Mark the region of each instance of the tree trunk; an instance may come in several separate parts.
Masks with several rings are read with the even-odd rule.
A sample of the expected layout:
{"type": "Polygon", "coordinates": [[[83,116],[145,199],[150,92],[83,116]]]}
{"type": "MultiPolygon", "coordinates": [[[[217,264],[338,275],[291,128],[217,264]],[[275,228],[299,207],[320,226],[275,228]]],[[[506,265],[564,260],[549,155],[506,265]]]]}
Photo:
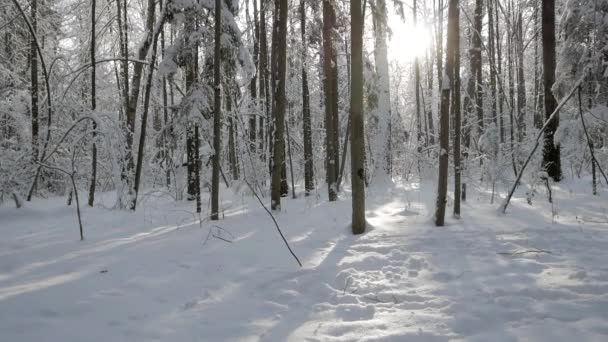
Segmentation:
{"type": "Polygon", "coordinates": [[[250,90],[252,102],[252,112],[249,118],[249,137],[250,143],[249,147],[251,152],[255,153],[257,145],[256,141],[257,131],[256,132],[258,109],[259,111],[257,96],[257,89],[258,75],[260,74],[258,66],[259,66],[258,58],[259,54],[259,28],[258,15],[257,0],[253,0],[254,17],[253,28],[254,35],[253,50],[253,61],[256,68],[256,72],[250,82],[250,90]]]}
{"type": "Polygon", "coordinates": [[[520,5],[518,9],[517,26],[517,35],[518,39],[516,44],[517,54],[517,72],[518,76],[517,95],[518,121],[517,119],[518,132],[517,139],[519,143],[523,143],[526,127],[525,128],[526,106],[526,87],[524,71],[524,42],[523,19],[523,9],[520,5]]]}
{"type": "MultiPolygon", "coordinates": [[[[157,52],[157,44],[158,36],[160,33],[160,29],[158,32],[149,32],[153,42],[152,45],[152,53],[148,70],[148,75],[145,86],[143,111],[141,121],[141,125],[138,148],[137,161],[135,172],[134,188],[130,210],[135,210],[136,208],[138,194],[141,182],[141,175],[143,171],[143,161],[145,150],[147,124],[147,120],[149,111],[150,98],[153,79],[154,66],[156,62],[157,52]]],[[[154,21],[151,22],[150,30],[154,31],[154,21]]],[[[165,19],[161,18],[162,22],[165,19]]]]}
{"type": "Polygon", "coordinates": [[[233,99],[232,95],[228,95],[226,98],[227,122],[228,120],[229,136],[228,146],[229,152],[229,162],[232,178],[232,180],[237,180],[240,178],[240,174],[237,156],[237,147],[236,142],[237,130],[236,132],[237,127],[234,123],[232,107],[233,99]]]}
{"type": "Polygon", "coordinates": [[[337,60],[333,44],[333,36],[336,23],[336,16],[334,7],[331,0],[323,0],[323,63],[324,77],[323,86],[325,98],[325,121],[326,143],[326,175],[328,190],[329,201],[337,201],[337,179],[339,159],[336,159],[336,152],[339,151],[336,141],[338,131],[336,125],[338,122],[337,118],[338,112],[337,65],[337,60]]]}
{"type": "MultiPolygon", "coordinates": [[[[95,56],[96,40],[96,0],[91,0],[91,34],[90,51],[91,73],[91,110],[93,115],[96,108],[96,60],[95,56]]],[[[92,126],[93,130],[92,141],[93,139],[92,148],[91,175],[88,198],[88,205],[92,207],[94,204],[96,187],[97,177],[97,159],[96,134],[97,124],[94,119],[92,126]]]]}
{"type": "MultiPolygon", "coordinates": [[[[543,58],[544,92],[545,118],[547,120],[557,106],[557,102],[552,92],[552,88],[555,81],[556,57],[555,16],[555,0],[542,0],[542,34],[543,58]]],[[[555,119],[550,122],[545,132],[544,137],[543,160],[542,165],[549,175],[555,182],[559,182],[562,178],[561,166],[560,149],[559,145],[554,145],[554,135],[559,125],[559,115],[555,119]]]]}
{"type": "Polygon", "coordinates": [[[373,13],[375,44],[374,54],[377,79],[377,105],[375,113],[377,117],[377,126],[376,137],[374,140],[374,148],[375,152],[374,161],[374,178],[383,183],[390,182],[391,170],[390,136],[391,116],[390,81],[389,73],[388,50],[387,46],[388,20],[387,9],[385,0],[376,0],[373,13]]]}
{"type": "Polygon", "coordinates": [[[221,145],[221,98],[221,57],[222,5],[222,0],[215,0],[215,25],[214,48],[214,101],[213,150],[214,148],[212,167],[211,214],[211,220],[219,220],[219,187],[220,167],[221,145]]]}
{"type": "Polygon", "coordinates": [[[303,107],[302,111],[303,119],[304,158],[305,196],[309,196],[314,187],[313,149],[312,144],[312,128],[311,123],[310,100],[308,77],[306,69],[308,67],[307,62],[307,48],[306,23],[306,0],[300,0],[300,5],[301,37],[303,46],[301,58],[302,60],[302,99],[303,107]]]}
{"type": "MultiPolygon", "coordinates": [[[[422,150],[422,126],[420,102],[420,70],[419,59],[416,55],[414,59],[415,93],[416,113],[417,135],[417,147],[418,159],[420,159],[420,154],[422,150]]],[[[417,27],[417,0],[413,0],[413,13],[414,27],[417,27]]],[[[417,162],[420,163],[420,161],[417,162]]]]}
{"type": "MultiPolygon", "coordinates": [[[[34,164],[38,162],[39,156],[39,109],[38,100],[39,96],[38,81],[38,52],[36,46],[35,37],[31,36],[30,39],[30,70],[31,92],[31,126],[32,134],[31,138],[32,156],[32,161],[34,164]]],[[[31,0],[31,25],[35,35],[37,33],[37,14],[38,0],[31,0]]]]}
{"type": "Polygon", "coordinates": [[[286,83],[287,32],[288,4],[288,0],[276,0],[276,4],[275,11],[280,12],[276,18],[278,19],[277,28],[277,50],[273,53],[277,54],[276,62],[277,76],[277,83],[275,97],[275,111],[276,109],[272,172],[271,195],[271,206],[272,210],[281,210],[281,201],[283,176],[282,170],[285,166],[285,152],[284,129],[285,121],[286,99],[285,83],[286,83]]]}
{"type": "Polygon", "coordinates": [[[453,96],[452,105],[452,113],[454,125],[454,144],[453,149],[454,171],[454,216],[458,218],[461,213],[461,128],[461,90],[460,67],[460,29],[459,10],[457,7],[454,22],[455,20],[454,26],[457,30],[457,32],[454,36],[453,57],[454,62],[452,96],[453,96]]]}
{"type": "Polygon", "coordinates": [[[477,127],[478,137],[482,134],[484,126],[483,99],[482,74],[481,38],[483,11],[483,0],[476,0],[476,3],[474,15],[474,30],[472,42],[473,42],[472,50],[472,58],[474,59],[473,68],[473,74],[475,78],[475,94],[477,118],[477,127]]]}
{"type": "MultiPolygon", "coordinates": [[[[436,226],[443,226],[445,221],[445,210],[447,199],[447,187],[449,159],[449,115],[450,103],[451,85],[448,80],[443,80],[441,96],[440,131],[439,171],[438,176],[438,188],[436,204],[435,221],[436,226]]],[[[447,77],[454,77],[454,64],[456,45],[458,41],[459,30],[458,25],[459,17],[458,0],[449,0],[448,17],[448,32],[445,67],[445,73],[447,77]]]]}
{"type": "Polygon", "coordinates": [[[361,234],[365,232],[366,225],[365,216],[365,170],[364,159],[365,152],[364,129],[363,100],[363,35],[364,25],[361,4],[361,0],[351,0],[350,4],[351,20],[351,85],[350,112],[352,128],[351,143],[351,171],[352,193],[352,230],[354,234],[361,234]]]}

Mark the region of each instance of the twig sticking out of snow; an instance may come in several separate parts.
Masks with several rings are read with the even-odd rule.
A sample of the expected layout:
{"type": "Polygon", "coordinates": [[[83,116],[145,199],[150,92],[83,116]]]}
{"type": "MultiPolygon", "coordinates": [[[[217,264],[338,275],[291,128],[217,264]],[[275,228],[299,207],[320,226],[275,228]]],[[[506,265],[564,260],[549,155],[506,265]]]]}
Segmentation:
{"type": "Polygon", "coordinates": [[[271,218],[273,221],[279,233],[287,248],[299,265],[302,268],[302,264],[299,259],[293,251],[290,246],[288,242],[284,236],[274,216],[263,203],[257,193],[249,183],[246,179],[244,181],[250,189],[261,205],[271,218]]]}

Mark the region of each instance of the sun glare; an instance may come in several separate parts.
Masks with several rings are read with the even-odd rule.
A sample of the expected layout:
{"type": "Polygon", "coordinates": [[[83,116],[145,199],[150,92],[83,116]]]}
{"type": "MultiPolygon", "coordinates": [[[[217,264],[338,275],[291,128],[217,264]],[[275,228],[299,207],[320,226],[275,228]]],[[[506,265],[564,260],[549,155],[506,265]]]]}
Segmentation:
{"type": "Polygon", "coordinates": [[[412,23],[404,23],[400,18],[394,18],[396,19],[391,21],[392,36],[389,42],[389,59],[399,62],[409,62],[413,61],[415,57],[422,57],[430,46],[432,42],[431,35],[429,29],[421,25],[414,26],[412,23]]]}

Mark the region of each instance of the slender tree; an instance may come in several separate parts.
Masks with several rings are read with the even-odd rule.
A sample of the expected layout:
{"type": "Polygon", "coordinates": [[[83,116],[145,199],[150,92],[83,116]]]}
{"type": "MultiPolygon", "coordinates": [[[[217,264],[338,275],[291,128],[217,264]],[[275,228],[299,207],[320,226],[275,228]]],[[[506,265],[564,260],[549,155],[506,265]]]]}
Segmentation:
{"type": "Polygon", "coordinates": [[[33,35],[37,34],[38,18],[37,11],[38,13],[38,0],[31,0],[30,15],[31,29],[33,32],[30,38],[30,47],[29,52],[30,56],[29,60],[30,64],[31,103],[31,135],[32,157],[33,164],[34,163],[38,162],[39,156],[39,111],[38,100],[39,96],[38,81],[38,53],[35,40],[36,39],[33,35]]]}
{"type": "MultiPolygon", "coordinates": [[[[95,56],[96,40],[96,0],[91,0],[91,34],[90,51],[91,73],[91,110],[93,113],[96,109],[96,60],[95,56]]],[[[97,179],[97,147],[95,142],[97,125],[95,120],[93,120],[92,129],[93,127],[92,144],[91,175],[88,198],[88,205],[92,207],[94,204],[97,179]]]]}

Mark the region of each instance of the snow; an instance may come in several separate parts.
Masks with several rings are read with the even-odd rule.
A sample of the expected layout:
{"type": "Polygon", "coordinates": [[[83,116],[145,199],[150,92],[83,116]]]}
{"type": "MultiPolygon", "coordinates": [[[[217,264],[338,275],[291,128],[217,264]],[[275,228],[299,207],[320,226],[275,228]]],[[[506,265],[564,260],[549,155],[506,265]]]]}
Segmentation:
{"type": "Polygon", "coordinates": [[[3,341],[452,341],[604,341],[608,339],[608,223],[606,200],[589,195],[589,179],[573,182],[566,181],[555,187],[553,207],[540,196],[530,207],[522,196],[515,198],[507,214],[498,216],[486,189],[469,189],[469,202],[464,204],[460,221],[449,217],[444,228],[432,226],[434,193],[432,185],[401,185],[369,196],[367,216],[371,230],[362,236],[352,236],[349,231],[351,203],[347,193],[334,203],[318,196],[282,201],[282,212],[275,216],[304,267],[300,269],[285,249],[270,218],[253,198],[223,191],[222,221],[200,221],[189,202],[174,202],[159,192],[146,194],[137,213],[107,209],[114,201],[111,194],[99,195],[100,206],[83,210],[86,241],[80,242],[73,208],[66,207],[64,198],[39,199],[20,209],[0,206],[0,329],[3,341]]]}

